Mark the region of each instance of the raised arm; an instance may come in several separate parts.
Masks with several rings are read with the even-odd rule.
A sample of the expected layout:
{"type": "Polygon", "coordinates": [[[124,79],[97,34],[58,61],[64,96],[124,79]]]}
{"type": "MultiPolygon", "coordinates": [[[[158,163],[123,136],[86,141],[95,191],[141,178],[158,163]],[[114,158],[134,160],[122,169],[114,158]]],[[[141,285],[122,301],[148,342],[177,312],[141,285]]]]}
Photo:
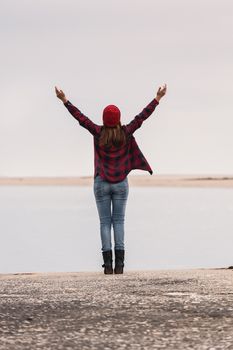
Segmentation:
{"type": "Polygon", "coordinates": [[[137,129],[141,127],[142,123],[153,113],[156,107],[159,103],[160,99],[165,95],[167,86],[166,87],[166,83],[162,89],[160,86],[157,92],[156,98],[155,98],[142,110],[143,111],[134,117],[134,118],[130,123],[126,125],[126,129],[129,134],[133,134],[137,129]]]}
{"type": "Polygon", "coordinates": [[[142,112],[135,116],[133,120],[128,124],[126,125],[126,129],[128,134],[133,134],[137,129],[141,127],[142,123],[152,114],[159,102],[154,98],[142,111],[142,112]]]}
{"type": "Polygon", "coordinates": [[[56,93],[58,98],[62,101],[64,105],[75,119],[78,121],[81,126],[85,128],[93,135],[97,135],[99,132],[100,126],[94,123],[86,116],[76,107],[67,99],[63,91],[62,90],[58,90],[55,86],[56,93]]]}

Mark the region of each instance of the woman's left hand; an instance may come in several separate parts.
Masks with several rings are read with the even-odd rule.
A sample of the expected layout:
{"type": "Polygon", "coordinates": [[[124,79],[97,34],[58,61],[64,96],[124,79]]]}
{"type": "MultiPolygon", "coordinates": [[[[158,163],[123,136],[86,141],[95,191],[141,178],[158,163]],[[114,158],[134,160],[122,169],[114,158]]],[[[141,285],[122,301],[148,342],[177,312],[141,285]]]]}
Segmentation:
{"type": "Polygon", "coordinates": [[[165,83],[164,86],[161,88],[160,86],[157,92],[156,99],[159,101],[166,93],[167,89],[167,85],[165,83]]]}

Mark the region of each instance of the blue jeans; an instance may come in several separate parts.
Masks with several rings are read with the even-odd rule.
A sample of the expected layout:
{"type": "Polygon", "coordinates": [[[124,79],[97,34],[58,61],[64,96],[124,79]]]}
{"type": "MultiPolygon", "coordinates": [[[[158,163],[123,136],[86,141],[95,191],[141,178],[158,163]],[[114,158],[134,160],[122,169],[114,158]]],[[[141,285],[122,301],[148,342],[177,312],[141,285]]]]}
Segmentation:
{"type": "Polygon", "coordinates": [[[94,179],[94,183],[93,188],[98,212],[100,221],[100,232],[102,244],[102,251],[112,250],[111,237],[111,228],[113,225],[114,235],[115,249],[124,250],[124,224],[126,205],[129,191],[128,178],[126,177],[123,181],[116,183],[111,183],[102,179],[98,174],[94,179]],[[112,210],[110,209],[112,204],[112,210]]]}

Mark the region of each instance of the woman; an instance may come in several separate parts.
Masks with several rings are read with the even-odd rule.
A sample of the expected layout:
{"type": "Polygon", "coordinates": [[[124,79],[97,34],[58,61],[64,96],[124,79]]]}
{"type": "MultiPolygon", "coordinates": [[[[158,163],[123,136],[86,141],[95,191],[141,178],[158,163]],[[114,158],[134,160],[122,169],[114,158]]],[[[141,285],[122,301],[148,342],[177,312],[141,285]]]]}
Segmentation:
{"type": "Polygon", "coordinates": [[[77,121],[93,135],[94,141],[94,184],[93,188],[100,222],[100,232],[102,245],[103,265],[105,274],[113,274],[112,259],[111,226],[113,226],[114,234],[114,243],[115,261],[114,274],[123,274],[125,253],[124,240],[124,223],[126,204],[129,192],[128,177],[129,172],[134,169],[139,169],[147,171],[152,175],[153,172],[149,164],[138,146],[133,134],[153,112],[161,99],[166,93],[167,86],[164,84],[163,88],[159,87],[156,97],[127,125],[121,125],[121,113],[118,107],[114,105],[109,105],[104,108],[102,117],[103,121],[103,125],[98,125],[94,123],[67,99],[63,91],[55,87],[56,95],[64,104],[64,105],[77,121]]]}

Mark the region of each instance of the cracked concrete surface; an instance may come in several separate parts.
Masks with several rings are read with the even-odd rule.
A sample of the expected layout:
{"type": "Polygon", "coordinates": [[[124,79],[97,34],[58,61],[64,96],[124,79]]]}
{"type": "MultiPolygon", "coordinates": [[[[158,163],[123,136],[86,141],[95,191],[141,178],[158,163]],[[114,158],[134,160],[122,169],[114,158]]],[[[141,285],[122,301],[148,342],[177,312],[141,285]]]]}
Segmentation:
{"type": "Polygon", "coordinates": [[[27,349],[80,349],[84,350],[97,349],[164,349],[168,350],[189,349],[233,349],[233,269],[191,269],[185,270],[125,271],[123,275],[105,275],[101,272],[34,273],[30,274],[0,274],[0,349],[8,350],[27,349]]]}

